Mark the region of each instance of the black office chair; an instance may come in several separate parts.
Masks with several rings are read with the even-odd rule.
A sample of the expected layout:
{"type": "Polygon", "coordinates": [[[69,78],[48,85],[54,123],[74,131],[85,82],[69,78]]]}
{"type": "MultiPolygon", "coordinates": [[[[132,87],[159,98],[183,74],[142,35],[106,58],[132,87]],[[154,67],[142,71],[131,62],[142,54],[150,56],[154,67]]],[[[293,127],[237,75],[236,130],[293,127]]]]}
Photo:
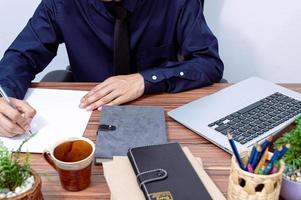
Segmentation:
{"type": "Polygon", "coordinates": [[[65,70],[55,70],[48,73],[41,79],[41,82],[74,82],[73,74],[71,70],[70,66],[67,66],[65,70]]]}

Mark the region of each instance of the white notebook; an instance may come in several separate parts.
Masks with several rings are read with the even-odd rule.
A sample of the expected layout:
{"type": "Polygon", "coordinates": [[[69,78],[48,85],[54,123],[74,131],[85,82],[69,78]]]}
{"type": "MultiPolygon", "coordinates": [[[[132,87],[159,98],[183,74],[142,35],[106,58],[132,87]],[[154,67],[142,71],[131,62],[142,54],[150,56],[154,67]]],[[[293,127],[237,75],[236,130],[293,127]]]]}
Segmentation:
{"type": "MultiPolygon", "coordinates": [[[[36,134],[23,146],[22,151],[26,151],[34,153],[42,153],[47,148],[51,146],[58,141],[65,138],[76,137],[82,137],[92,112],[90,112],[79,108],[80,99],[88,92],[86,91],[63,90],[51,89],[35,89],[29,88],[24,99],[33,107],[36,109],[37,113],[31,124],[31,131],[36,134]]],[[[0,137],[6,147],[10,150],[16,150],[22,142],[28,135],[25,134],[11,138],[0,137]]]]}

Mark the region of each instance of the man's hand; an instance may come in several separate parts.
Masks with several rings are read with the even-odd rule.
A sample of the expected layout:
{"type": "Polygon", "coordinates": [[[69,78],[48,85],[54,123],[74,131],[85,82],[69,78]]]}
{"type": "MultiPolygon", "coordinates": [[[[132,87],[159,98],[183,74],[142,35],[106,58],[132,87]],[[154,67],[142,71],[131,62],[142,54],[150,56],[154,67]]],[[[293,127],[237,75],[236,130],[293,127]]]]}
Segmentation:
{"type": "Polygon", "coordinates": [[[143,95],[144,91],[144,80],[141,74],[137,73],[135,74],[127,75],[123,75],[111,77],[106,80],[95,87],[89,92],[81,99],[80,108],[84,108],[89,111],[95,110],[96,109],[100,110],[103,105],[118,105],[134,100],[143,95]]]}
{"type": "Polygon", "coordinates": [[[27,102],[12,98],[10,99],[12,103],[16,106],[16,110],[8,104],[1,96],[0,98],[0,136],[11,137],[12,137],[16,135],[24,133],[29,129],[30,123],[33,117],[35,116],[36,112],[27,102]]]}

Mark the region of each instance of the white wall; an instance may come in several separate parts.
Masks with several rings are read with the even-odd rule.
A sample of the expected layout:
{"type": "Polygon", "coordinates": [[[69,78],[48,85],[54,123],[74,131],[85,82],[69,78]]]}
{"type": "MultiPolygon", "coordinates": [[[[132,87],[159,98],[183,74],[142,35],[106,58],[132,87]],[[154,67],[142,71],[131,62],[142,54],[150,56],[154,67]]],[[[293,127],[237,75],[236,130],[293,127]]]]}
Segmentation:
{"type": "MultiPolygon", "coordinates": [[[[16,37],[18,34],[24,27],[31,16],[33,15],[34,11],[40,2],[42,0],[0,0],[0,59],[8,47],[16,37]]],[[[37,75],[35,81],[39,81],[47,72],[57,69],[61,68],[65,68],[68,64],[68,60],[64,45],[60,45],[58,52],[58,55],[43,72],[37,75]]]]}
{"type": "MultiPolygon", "coordinates": [[[[209,25],[219,39],[220,47],[220,54],[225,64],[225,77],[231,82],[236,82],[248,77],[256,75],[275,82],[300,82],[301,70],[300,64],[301,62],[301,25],[301,0],[295,0],[205,0],[205,15],[209,25]]],[[[5,50],[22,29],[40,1],[41,0],[0,0],[0,58],[5,50]]],[[[43,74],[50,70],[65,67],[68,63],[67,55],[63,47],[60,47],[58,55],[53,61],[43,74]]],[[[40,79],[41,75],[39,75],[36,80],[40,79]]]]}
{"type": "Polygon", "coordinates": [[[256,75],[275,82],[301,82],[301,0],[205,0],[205,14],[208,23],[213,31],[219,39],[220,49],[220,54],[225,64],[225,77],[232,82],[236,82],[248,77],[256,75]]]}

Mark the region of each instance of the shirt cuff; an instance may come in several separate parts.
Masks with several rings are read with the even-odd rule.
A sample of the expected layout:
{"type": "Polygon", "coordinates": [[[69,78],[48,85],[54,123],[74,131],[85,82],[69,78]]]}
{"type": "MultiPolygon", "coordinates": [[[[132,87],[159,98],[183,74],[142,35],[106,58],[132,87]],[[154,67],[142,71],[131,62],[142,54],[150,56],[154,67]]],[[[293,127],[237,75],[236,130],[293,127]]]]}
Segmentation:
{"type": "Polygon", "coordinates": [[[166,85],[165,81],[162,81],[158,83],[152,83],[148,81],[145,80],[144,83],[145,83],[145,87],[144,94],[150,94],[154,93],[165,92],[167,87],[167,83],[166,85]]]}
{"type": "MultiPolygon", "coordinates": [[[[3,89],[6,93],[8,97],[11,97],[16,98],[16,95],[14,91],[12,91],[14,90],[10,88],[5,86],[1,85],[3,89]]],[[[2,97],[1,93],[0,96],[1,97],[2,97]]]]}
{"type": "Polygon", "coordinates": [[[144,92],[144,94],[150,94],[154,93],[165,92],[167,89],[167,83],[162,74],[157,70],[146,70],[148,71],[144,71],[138,72],[143,76],[144,80],[145,87],[144,92]]]}

